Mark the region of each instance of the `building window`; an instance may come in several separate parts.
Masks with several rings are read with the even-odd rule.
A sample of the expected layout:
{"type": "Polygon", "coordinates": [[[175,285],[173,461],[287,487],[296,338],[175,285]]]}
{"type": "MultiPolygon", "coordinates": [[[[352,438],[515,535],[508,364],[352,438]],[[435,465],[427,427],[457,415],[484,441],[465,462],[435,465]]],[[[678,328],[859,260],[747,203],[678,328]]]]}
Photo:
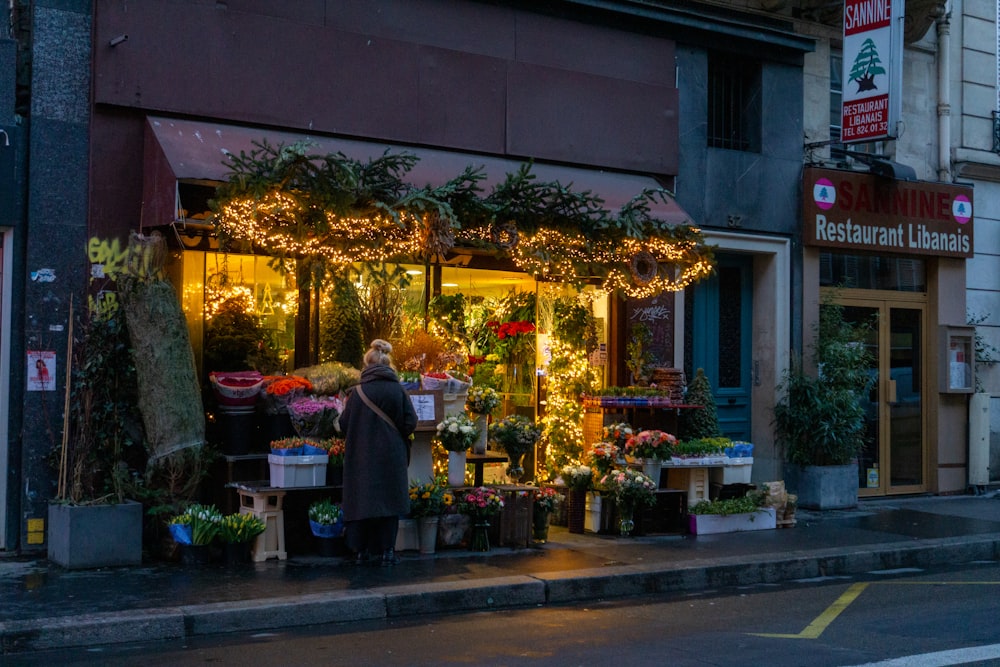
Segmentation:
{"type": "Polygon", "coordinates": [[[708,64],[708,147],[755,152],[760,152],[762,115],[761,92],[761,67],[759,63],[728,55],[710,53],[708,64]]]}

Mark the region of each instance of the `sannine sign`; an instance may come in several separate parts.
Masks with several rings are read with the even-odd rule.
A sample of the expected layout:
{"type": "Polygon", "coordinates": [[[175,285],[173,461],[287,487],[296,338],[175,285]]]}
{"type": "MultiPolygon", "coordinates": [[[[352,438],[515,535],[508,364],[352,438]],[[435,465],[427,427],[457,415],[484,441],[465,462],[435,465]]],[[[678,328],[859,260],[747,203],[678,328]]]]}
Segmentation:
{"type": "Polygon", "coordinates": [[[850,250],[931,256],[971,258],[974,252],[973,219],[973,189],[967,186],[927,182],[899,181],[859,172],[806,168],[804,172],[804,244],[850,250]]]}
{"type": "Polygon", "coordinates": [[[903,0],[844,0],[841,138],[842,143],[856,143],[896,137],[901,113],[901,70],[903,31],[903,0]]]}

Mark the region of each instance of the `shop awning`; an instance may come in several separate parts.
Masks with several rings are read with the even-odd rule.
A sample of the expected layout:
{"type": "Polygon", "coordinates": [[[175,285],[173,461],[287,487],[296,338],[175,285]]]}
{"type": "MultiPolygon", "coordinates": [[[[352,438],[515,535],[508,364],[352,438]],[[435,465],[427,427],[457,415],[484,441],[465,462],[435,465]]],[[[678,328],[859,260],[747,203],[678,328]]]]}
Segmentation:
{"type": "MultiPolygon", "coordinates": [[[[177,219],[177,182],[207,183],[226,181],[228,173],[226,155],[252,151],[255,143],[266,139],[271,145],[288,144],[304,140],[314,142],[316,154],[340,152],[354,159],[364,160],[382,155],[387,149],[394,153],[406,151],[417,156],[419,161],[406,178],[416,186],[439,185],[462,173],[470,165],[483,167],[486,175],[483,185],[486,191],[522,166],[522,161],[475,154],[329,137],[304,133],[287,132],[205,121],[182,120],[149,116],[145,144],[143,227],[167,226],[177,219]]],[[[576,191],[589,191],[604,200],[606,210],[615,211],[646,189],[657,189],[661,187],[654,177],[536,163],[531,170],[539,180],[557,182],[576,191]]],[[[650,204],[653,217],[672,224],[693,224],[688,215],[671,197],[664,202],[650,204]]]]}

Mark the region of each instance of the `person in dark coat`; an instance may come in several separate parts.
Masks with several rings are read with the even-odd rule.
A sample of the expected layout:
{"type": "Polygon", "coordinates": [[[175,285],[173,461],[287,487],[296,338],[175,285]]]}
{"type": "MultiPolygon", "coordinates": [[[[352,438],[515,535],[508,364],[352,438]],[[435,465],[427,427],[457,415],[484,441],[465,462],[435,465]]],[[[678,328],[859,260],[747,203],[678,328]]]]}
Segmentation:
{"type": "Polygon", "coordinates": [[[398,563],[394,551],[400,517],[409,512],[408,469],[410,439],[417,423],[416,412],[392,365],[391,344],[381,338],[372,341],[365,357],[359,385],[350,389],[340,422],[345,439],[343,502],[346,542],[358,563],[374,558],[380,559],[382,566],[398,563]],[[386,416],[381,416],[362,399],[359,390],[386,416]]]}

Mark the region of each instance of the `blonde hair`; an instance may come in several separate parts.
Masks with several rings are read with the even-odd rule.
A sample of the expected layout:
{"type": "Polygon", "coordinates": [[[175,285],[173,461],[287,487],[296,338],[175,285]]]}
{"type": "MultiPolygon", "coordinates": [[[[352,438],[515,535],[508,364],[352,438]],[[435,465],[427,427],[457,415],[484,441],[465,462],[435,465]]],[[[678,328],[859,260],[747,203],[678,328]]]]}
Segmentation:
{"type": "Polygon", "coordinates": [[[392,346],[388,341],[381,339],[375,339],[370,343],[370,347],[364,356],[364,363],[366,367],[377,365],[381,365],[393,367],[392,356],[391,358],[392,346]]]}

